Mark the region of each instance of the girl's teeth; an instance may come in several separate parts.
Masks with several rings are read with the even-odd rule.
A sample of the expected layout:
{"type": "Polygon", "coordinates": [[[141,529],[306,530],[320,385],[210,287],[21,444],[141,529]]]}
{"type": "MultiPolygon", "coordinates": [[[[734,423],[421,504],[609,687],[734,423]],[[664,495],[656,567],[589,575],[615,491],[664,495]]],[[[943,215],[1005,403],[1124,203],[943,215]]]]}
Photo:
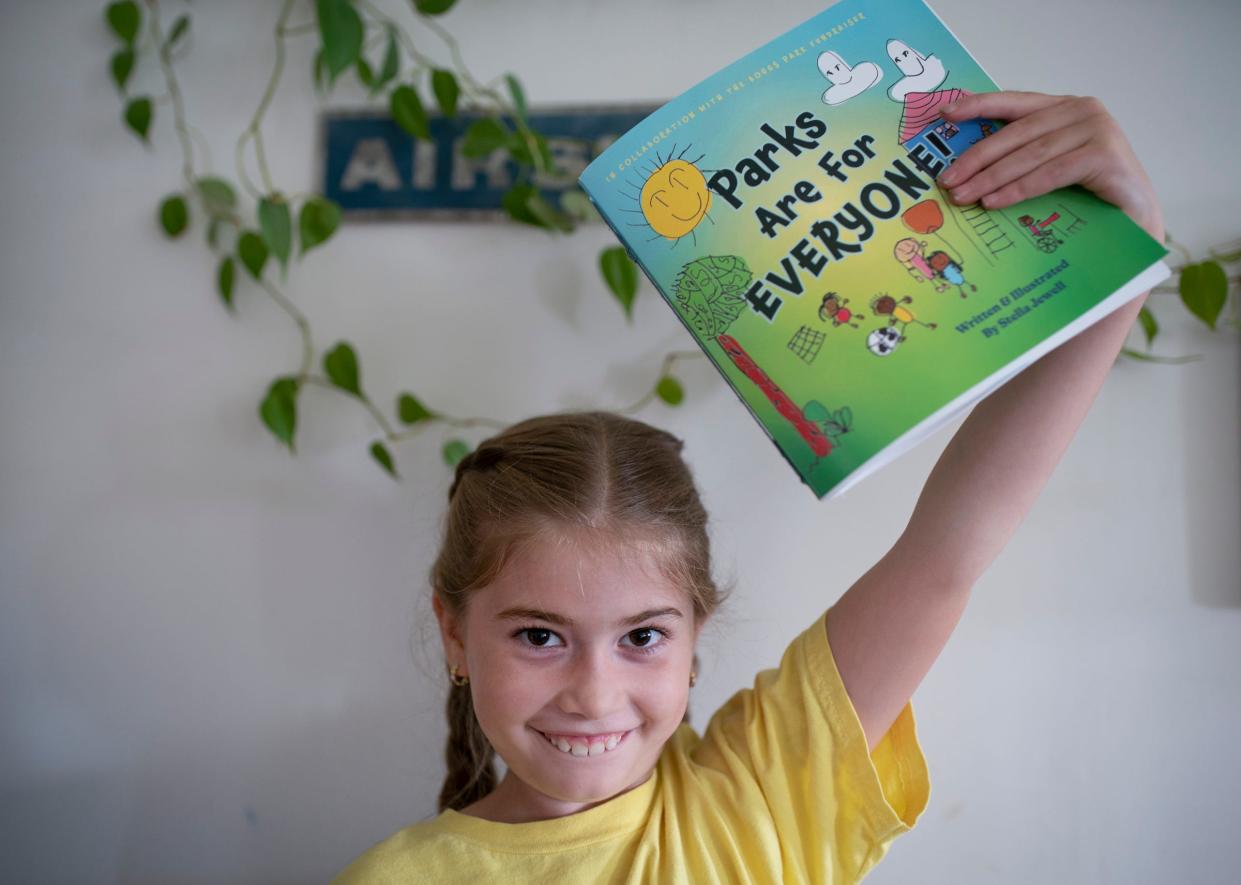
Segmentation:
{"type": "Polygon", "coordinates": [[[548,738],[548,740],[562,752],[569,753],[578,757],[596,756],[615,748],[624,735],[610,735],[605,741],[593,741],[588,743],[581,740],[571,741],[563,737],[548,738]]]}

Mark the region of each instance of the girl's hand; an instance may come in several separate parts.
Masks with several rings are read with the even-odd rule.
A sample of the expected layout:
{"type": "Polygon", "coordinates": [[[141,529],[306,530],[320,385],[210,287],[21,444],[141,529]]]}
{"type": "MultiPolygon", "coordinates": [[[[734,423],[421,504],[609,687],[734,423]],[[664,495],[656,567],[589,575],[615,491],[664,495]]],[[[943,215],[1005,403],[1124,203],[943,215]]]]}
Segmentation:
{"type": "Polygon", "coordinates": [[[1121,209],[1160,242],[1164,240],[1163,218],[1154,188],[1119,126],[1097,98],[1056,96],[1027,92],[1006,91],[968,95],[941,110],[943,119],[954,122],[980,117],[1005,121],[1007,125],[968,149],[937,179],[956,204],[979,202],[987,209],[1001,208],[1064,186],[1079,184],[1121,209]]]}

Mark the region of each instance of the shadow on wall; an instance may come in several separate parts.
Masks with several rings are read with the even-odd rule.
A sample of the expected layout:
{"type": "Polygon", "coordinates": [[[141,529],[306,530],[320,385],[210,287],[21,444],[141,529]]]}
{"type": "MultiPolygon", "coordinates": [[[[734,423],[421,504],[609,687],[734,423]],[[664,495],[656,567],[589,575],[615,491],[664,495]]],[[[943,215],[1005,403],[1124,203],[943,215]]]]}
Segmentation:
{"type": "MultiPolygon", "coordinates": [[[[1186,545],[1191,597],[1196,604],[1211,608],[1241,608],[1241,538],[1237,535],[1241,520],[1241,384],[1234,384],[1235,412],[1223,420],[1192,422],[1185,428],[1186,452],[1186,545]]],[[[1230,360],[1235,364],[1233,373],[1221,377],[1241,378],[1241,348],[1222,341],[1203,361],[1230,360]]],[[[1183,381],[1186,388],[1197,387],[1200,380],[1191,372],[1186,372],[1183,381]]],[[[1185,402],[1204,399],[1199,391],[1186,389],[1185,402]]],[[[1228,395],[1220,391],[1221,398],[1228,395]]]]}

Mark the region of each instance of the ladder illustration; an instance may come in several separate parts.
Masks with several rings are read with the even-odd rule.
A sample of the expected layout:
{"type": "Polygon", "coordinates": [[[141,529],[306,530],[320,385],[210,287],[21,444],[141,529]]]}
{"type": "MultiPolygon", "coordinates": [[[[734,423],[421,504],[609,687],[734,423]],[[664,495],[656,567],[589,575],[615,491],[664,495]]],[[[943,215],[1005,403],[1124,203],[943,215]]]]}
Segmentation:
{"type": "Polygon", "coordinates": [[[1076,233],[1081,227],[1085,226],[1087,222],[1063,204],[1058,204],[1065,215],[1069,216],[1073,219],[1067,226],[1063,228],[1063,232],[1070,235],[1076,233]]]}
{"type": "Polygon", "coordinates": [[[1013,248],[1014,244],[1008,234],[980,204],[975,203],[958,209],[960,214],[970,226],[970,231],[975,239],[983,244],[992,256],[996,256],[1008,249],[1013,248]]]}

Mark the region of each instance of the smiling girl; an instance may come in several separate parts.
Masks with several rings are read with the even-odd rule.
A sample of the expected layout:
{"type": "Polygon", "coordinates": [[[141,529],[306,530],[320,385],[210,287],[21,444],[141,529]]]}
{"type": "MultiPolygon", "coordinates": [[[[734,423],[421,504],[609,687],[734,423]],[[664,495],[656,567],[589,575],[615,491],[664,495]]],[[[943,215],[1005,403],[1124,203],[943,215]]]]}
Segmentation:
{"type": "MultiPolygon", "coordinates": [[[[341,875],[340,882],[855,882],[917,821],[929,798],[929,782],[909,700],[960,619],[973,587],[1024,518],[1088,410],[1144,299],[1140,297],[1041,359],[976,407],[935,464],[902,537],[880,561],[788,645],[777,668],[763,670],[714,714],[700,736],[686,720],[698,635],[723,600],[711,576],[706,515],[675,437],[636,421],[605,413],[558,415],[525,420],[483,443],[457,466],[442,548],[430,575],[449,676],[447,774],[437,816],[399,831],[361,856],[341,875]],[[508,769],[497,784],[495,754],[508,769]]],[[[1164,237],[1154,190],[1113,119],[1095,99],[1005,92],[968,96],[943,113],[952,122],[981,116],[1011,122],[969,150],[939,179],[957,202],[1000,208],[1062,186],[1080,184],[1119,206],[1156,238],[1164,237]]]]}

